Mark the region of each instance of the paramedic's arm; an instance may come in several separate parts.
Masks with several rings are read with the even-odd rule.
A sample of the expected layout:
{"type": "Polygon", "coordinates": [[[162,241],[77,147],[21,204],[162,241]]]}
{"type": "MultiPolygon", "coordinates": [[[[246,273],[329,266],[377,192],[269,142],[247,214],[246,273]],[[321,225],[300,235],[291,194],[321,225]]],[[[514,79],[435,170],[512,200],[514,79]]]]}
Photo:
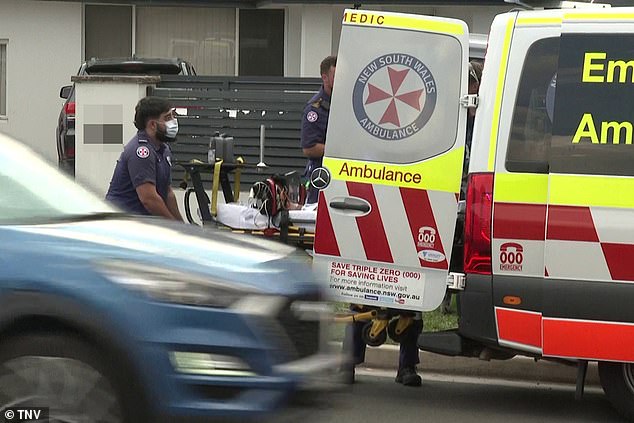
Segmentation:
{"type": "Polygon", "coordinates": [[[166,202],[167,207],[170,212],[174,217],[177,220],[183,221],[182,215],[180,213],[178,206],[176,197],[171,187],[169,187],[168,190],[166,202]]]}
{"type": "Polygon", "coordinates": [[[306,157],[311,158],[319,158],[323,157],[324,153],[325,145],[324,143],[318,143],[320,142],[316,143],[312,146],[307,148],[303,148],[303,153],[306,157]]]}
{"type": "Polygon", "coordinates": [[[174,215],[170,211],[165,203],[156,190],[155,185],[149,182],[146,182],[136,187],[136,191],[140,201],[147,211],[153,215],[160,216],[170,219],[175,219],[174,215]]]}

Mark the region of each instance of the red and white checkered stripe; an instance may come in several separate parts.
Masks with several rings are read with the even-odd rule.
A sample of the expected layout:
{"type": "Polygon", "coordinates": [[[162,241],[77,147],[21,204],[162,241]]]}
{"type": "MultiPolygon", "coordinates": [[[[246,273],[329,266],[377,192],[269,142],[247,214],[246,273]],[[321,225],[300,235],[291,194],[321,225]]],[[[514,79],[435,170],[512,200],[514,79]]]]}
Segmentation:
{"type": "Polygon", "coordinates": [[[497,331],[500,345],[531,352],[540,353],[545,356],[595,360],[622,361],[634,362],[634,323],[604,321],[545,317],[541,313],[500,307],[496,307],[495,312],[497,331]]]}
{"type": "MultiPolygon", "coordinates": [[[[532,267],[531,263],[543,262],[545,275],[552,278],[604,281],[634,281],[634,267],[631,262],[634,255],[634,210],[597,207],[564,206],[525,204],[495,203],[493,228],[494,244],[494,251],[498,251],[501,244],[511,241],[518,241],[525,247],[524,256],[525,269],[521,274],[539,276],[541,265],[532,267]]],[[[494,265],[494,273],[503,273],[496,270],[494,265]]]]}
{"type": "Polygon", "coordinates": [[[453,235],[457,202],[455,194],[451,193],[351,182],[333,181],[328,188],[320,193],[316,231],[315,252],[319,254],[363,261],[373,261],[398,264],[400,266],[439,269],[448,270],[451,249],[453,240],[451,236],[442,236],[443,233],[453,235]],[[367,215],[360,217],[346,216],[330,209],[327,205],[333,200],[346,197],[356,197],[364,199],[370,204],[371,210],[367,215]],[[436,231],[433,247],[418,245],[419,228],[430,227],[436,231]],[[436,263],[422,260],[417,253],[425,249],[432,249],[445,255],[445,259],[436,263]]]}

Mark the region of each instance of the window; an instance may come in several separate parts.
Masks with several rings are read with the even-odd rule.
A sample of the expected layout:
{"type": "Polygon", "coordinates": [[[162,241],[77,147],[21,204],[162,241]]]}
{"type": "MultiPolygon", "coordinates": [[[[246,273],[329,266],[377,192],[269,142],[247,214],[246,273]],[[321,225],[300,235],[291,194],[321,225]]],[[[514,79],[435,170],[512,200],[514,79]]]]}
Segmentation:
{"type": "Polygon", "coordinates": [[[89,59],[94,57],[98,58],[119,57],[128,57],[132,55],[132,6],[96,5],[85,5],[85,57],[89,59]]]}
{"type": "Polygon", "coordinates": [[[284,76],[284,30],[285,24],[284,10],[278,9],[242,9],[239,14],[239,76],[284,76]]]}
{"type": "Polygon", "coordinates": [[[550,173],[634,176],[634,95],[634,77],[631,65],[633,36],[629,34],[585,34],[571,33],[562,35],[556,100],[550,163],[550,173]]]}
{"type": "Polygon", "coordinates": [[[7,75],[7,44],[8,44],[6,40],[0,40],[0,116],[7,116],[7,81],[6,83],[7,75]]]}
{"type": "Polygon", "coordinates": [[[559,38],[549,38],[536,41],[528,50],[522,72],[515,106],[506,158],[506,169],[513,172],[542,173],[548,173],[548,156],[552,133],[552,120],[554,108],[554,93],[559,53],[559,38]]]}
{"type": "Polygon", "coordinates": [[[171,57],[184,59],[193,65],[198,75],[235,75],[235,38],[236,26],[235,9],[231,8],[164,7],[151,6],[145,7],[138,6],[136,10],[136,54],[140,57],[171,57]]]}

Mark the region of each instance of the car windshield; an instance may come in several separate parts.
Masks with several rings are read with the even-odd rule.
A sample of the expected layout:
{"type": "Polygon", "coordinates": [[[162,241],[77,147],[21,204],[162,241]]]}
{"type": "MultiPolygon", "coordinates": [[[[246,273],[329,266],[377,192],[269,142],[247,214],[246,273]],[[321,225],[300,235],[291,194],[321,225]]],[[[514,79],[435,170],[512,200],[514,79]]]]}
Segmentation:
{"type": "Polygon", "coordinates": [[[0,134],[0,201],[0,224],[26,224],[41,223],[115,213],[117,210],[60,172],[28,148],[0,134]]]}

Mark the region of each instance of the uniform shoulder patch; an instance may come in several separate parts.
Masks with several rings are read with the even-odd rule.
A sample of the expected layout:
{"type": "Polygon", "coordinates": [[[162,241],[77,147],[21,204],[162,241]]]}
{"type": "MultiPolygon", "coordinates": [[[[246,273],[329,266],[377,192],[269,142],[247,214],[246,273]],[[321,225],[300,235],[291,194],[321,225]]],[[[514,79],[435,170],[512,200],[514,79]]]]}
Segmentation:
{"type": "Polygon", "coordinates": [[[311,110],[307,115],[307,120],[310,122],[316,122],[318,119],[318,113],[314,111],[311,110]]]}
{"type": "Polygon", "coordinates": [[[144,159],[149,157],[150,153],[149,149],[148,147],[143,145],[144,146],[139,146],[136,150],[136,155],[140,158],[144,159]]]}

